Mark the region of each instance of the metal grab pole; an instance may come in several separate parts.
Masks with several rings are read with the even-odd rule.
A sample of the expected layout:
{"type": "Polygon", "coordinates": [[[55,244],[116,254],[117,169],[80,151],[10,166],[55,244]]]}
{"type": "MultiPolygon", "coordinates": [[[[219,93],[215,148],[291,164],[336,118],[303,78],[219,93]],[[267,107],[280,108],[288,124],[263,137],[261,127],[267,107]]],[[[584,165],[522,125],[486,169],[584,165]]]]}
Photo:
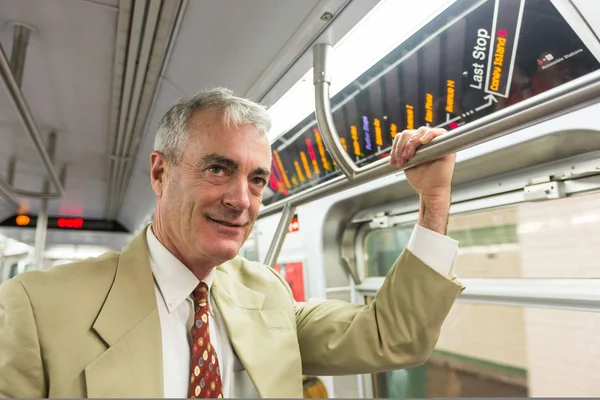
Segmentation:
{"type": "Polygon", "coordinates": [[[329,89],[331,81],[327,66],[331,45],[320,43],[313,46],[313,61],[315,96],[315,109],[317,124],[322,135],[322,138],[328,151],[339,168],[349,180],[353,180],[358,172],[358,169],[348,154],[341,145],[339,136],[335,127],[332,115],[329,93],[329,89]]]}
{"type": "Polygon", "coordinates": [[[61,197],[65,195],[65,189],[60,181],[59,176],[49,155],[46,149],[38,128],[20,89],[19,84],[16,80],[11,70],[11,66],[7,58],[3,48],[0,43],[0,74],[8,92],[10,98],[17,110],[19,116],[39,155],[42,160],[49,178],[52,184],[56,189],[58,193],[32,193],[25,191],[21,191],[11,186],[9,189],[15,194],[28,195],[32,197],[48,198],[61,197]]]}
{"type": "Polygon", "coordinates": [[[12,73],[18,86],[21,87],[27,50],[30,34],[35,29],[27,24],[24,24],[19,22],[11,21],[6,25],[11,25],[14,29],[13,44],[11,52],[11,57],[10,61],[12,73]]]}
{"type": "MultiPolygon", "coordinates": [[[[48,199],[42,199],[37,217],[37,221],[35,233],[34,252],[34,265],[36,270],[43,270],[43,264],[46,241],[48,220],[48,199]]],[[[46,180],[43,186],[45,190],[48,186],[48,183],[46,180]]]]}
{"type": "Polygon", "coordinates": [[[272,241],[265,258],[264,264],[272,268],[275,264],[280,252],[287,233],[295,212],[296,207],[288,203],[284,208],[278,225],[276,229],[275,234],[272,241]]]}
{"type": "MultiPolygon", "coordinates": [[[[36,270],[43,270],[43,264],[46,241],[48,220],[48,199],[44,198],[40,203],[35,234],[34,253],[34,263],[36,270]]],[[[56,151],[56,134],[52,132],[49,136],[48,145],[48,152],[52,160],[54,159],[56,151]]],[[[43,184],[42,192],[47,192],[49,189],[49,180],[46,178],[43,184]]]]}

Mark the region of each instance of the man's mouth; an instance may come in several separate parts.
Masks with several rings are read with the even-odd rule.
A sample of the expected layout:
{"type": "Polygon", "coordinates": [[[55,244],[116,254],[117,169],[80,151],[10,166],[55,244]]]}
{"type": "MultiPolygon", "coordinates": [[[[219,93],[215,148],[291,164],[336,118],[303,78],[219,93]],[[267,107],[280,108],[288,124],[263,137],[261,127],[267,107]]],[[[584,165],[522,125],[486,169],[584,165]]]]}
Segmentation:
{"type": "Polygon", "coordinates": [[[243,224],[221,220],[214,219],[210,217],[206,217],[211,221],[220,224],[224,226],[236,228],[240,228],[244,226],[246,224],[243,224]]]}

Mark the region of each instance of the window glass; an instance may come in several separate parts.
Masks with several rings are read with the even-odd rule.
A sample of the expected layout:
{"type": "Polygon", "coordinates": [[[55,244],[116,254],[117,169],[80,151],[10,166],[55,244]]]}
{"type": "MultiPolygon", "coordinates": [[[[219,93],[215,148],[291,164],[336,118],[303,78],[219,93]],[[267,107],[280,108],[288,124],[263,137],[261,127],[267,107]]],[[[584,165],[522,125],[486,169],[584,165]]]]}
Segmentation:
{"type": "Polygon", "coordinates": [[[11,265],[9,272],[9,279],[14,277],[18,275],[19,271],[18,270],[18,263],[15,263],[11,265]]]}
{"type": "MultiPolygon", "coordinates": [[[[450,216],[447,235],[459,241],[459,248],[453,271],[461,278],[600,278],[600,207],[600,193],[541,202],[524,203],[515,206],[450,216]]],[[[365,260],[367,276],[385,276],[395,260],[407,244],[413,227],[409,225],[371,231],[365,239],[365,260]]]]}
{"type": "Polygon", "coordinates": [[[600,364],[600,346],[596,346],[597,332],[600,327],[600,313],[527,307],[506,306],[466,303],[456,303],[445,322],[436,348],[429,360],[420,367],[373,375],[375,397],[405,398],[416,397],[594,397],[600,396],[600,381],[596,377],[600,364]]]}
{"type": "Polygon", "coordinates": [[[405,225],[386,229],[374,230],[367,235],[365,239],[365,254],[366,276],[385,276],[398,257],[403,248],[407,245],[411,234],[415,225],[405,225]]]}

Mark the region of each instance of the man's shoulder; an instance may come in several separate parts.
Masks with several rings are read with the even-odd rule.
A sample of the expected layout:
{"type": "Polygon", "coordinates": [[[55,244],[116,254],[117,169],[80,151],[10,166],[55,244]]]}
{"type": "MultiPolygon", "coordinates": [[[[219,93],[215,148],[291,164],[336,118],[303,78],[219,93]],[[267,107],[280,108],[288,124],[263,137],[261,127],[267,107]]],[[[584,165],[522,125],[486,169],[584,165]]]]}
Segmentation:
{"type": "Polygon", "coordinates": [[[233,259],[220,265],[217,269],[241,280],[252,279],[264,280],[268,282],[275,283],[280,282],[279,274],[273,269],[259,262],[249,260],[241,256],[238,256],[233,259]]]}
{"type": "Polygon", "coordinates": [[[96,257],[80,260],[58,266],[45,270],[38,270],[25,272],[12,279],[21,283],[25,289],[30,295],[51,293],[54,296],[64,293],[90,293],[99,289],[103,290],[109,287],[114,279],[115,274],[120,254],[119,252],[108,252],[96,257]]]}
{"type": "Polygon", "coordinates": [[[251,261],[238,255],[237,257],[219,266],[217,269],[250,288],[265,293],[275,293],[272,291],[279,291],[283,294],[291,293],[287,284],[275,270],[259,262],[251,261]]]}

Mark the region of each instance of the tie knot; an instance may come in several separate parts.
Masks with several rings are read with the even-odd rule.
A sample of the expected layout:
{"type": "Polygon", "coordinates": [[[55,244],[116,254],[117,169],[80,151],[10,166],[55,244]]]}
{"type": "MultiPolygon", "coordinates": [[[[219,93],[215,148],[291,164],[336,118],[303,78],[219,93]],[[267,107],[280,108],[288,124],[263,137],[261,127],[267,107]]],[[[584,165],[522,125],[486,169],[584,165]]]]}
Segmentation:
{"type": "Polygon", "coordinates": [[[207,284],[201,281],[195,289],[193,294],[197,304],[202,307],[203,307],[207,306],[208,300],[208,296],[209,292],[207,284]]]}

